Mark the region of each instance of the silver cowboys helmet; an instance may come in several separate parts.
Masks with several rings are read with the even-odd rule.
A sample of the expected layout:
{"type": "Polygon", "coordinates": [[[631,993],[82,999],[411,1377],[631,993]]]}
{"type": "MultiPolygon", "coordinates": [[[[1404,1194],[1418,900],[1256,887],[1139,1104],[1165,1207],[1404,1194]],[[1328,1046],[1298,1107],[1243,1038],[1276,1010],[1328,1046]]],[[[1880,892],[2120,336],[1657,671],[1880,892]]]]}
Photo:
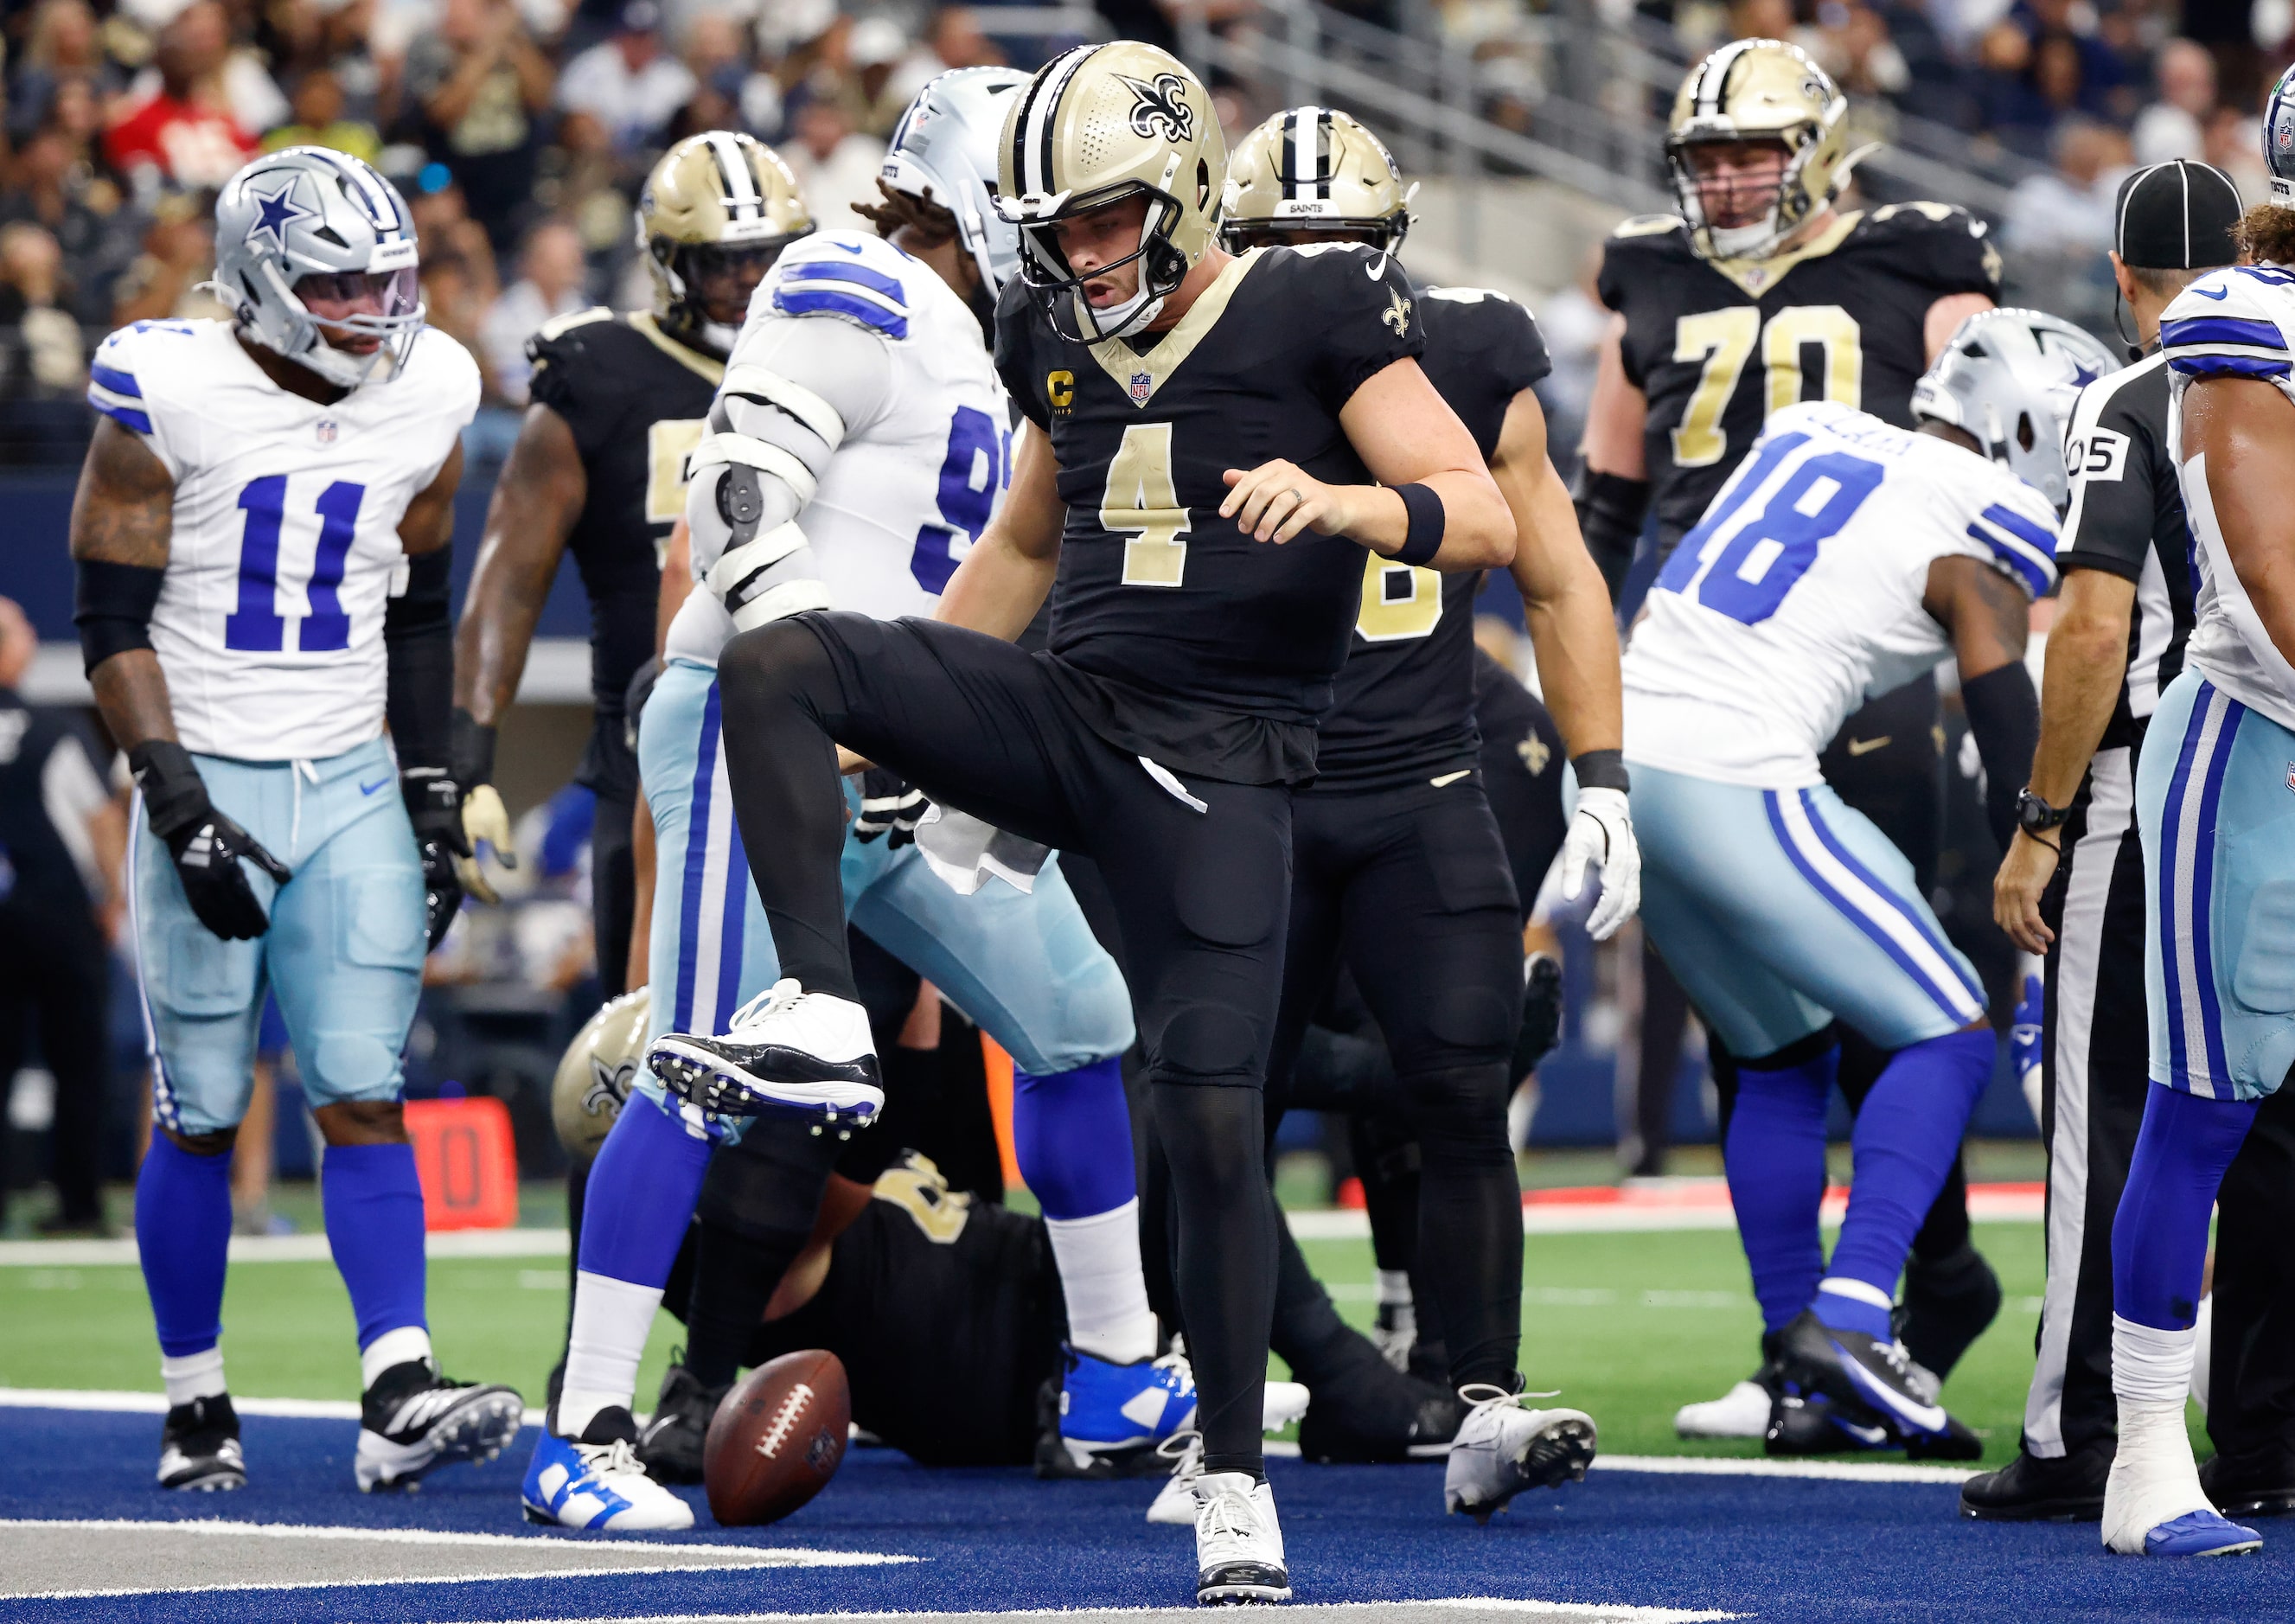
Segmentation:
{"type": "Polygon", "coordinates": [[[367,381],[388,356],[390,377],[401,371],[426,319],[419,286],[417,242],[406,203],[389,181],[358,158],[319,147],[298,146],[264,155],[241,168],[221,189],[216,208],[216,273],[210,284],[248,337],[332,383],[352,389],[367,381]],[[359,312],[325,322],[332,331],[378,341],[374,350],[361,355],[331,342],[305,299],[320,298],[358,305],[359,312]]]}
{"type": "Polygon", "coordinates": [[[2062,442],[2077,396],[2086,385],[2120,367],[2102,341],[2059,317],[2028,309],[1999,307],[1966,317],[1914,390],[1911,407],[1915,417],[1944,422],[1973,436],[1988,456],[2045,494],[2061,513],[2069,501],[2069,478],[2062,442]]]}
{"type": "Polygon", "coordinates": [[[927,82],[896,125],[879,175],[886,186],[948,208],[991,296],[1000,291],[1019,268],[1019,229],[995,210],[999,137],[1016,92],[1030,83],[1031,75],[1004,67],[969,67],[943,72],[927,82]]]}
{"type": "Polygon", "coordinates": [[[2295,207],[2295,66],[2291,66],[2275,84],[2266,100],[2263,121],[2263,155],[2269,177],[2270,202],[2280,207],[2295,207]]]}

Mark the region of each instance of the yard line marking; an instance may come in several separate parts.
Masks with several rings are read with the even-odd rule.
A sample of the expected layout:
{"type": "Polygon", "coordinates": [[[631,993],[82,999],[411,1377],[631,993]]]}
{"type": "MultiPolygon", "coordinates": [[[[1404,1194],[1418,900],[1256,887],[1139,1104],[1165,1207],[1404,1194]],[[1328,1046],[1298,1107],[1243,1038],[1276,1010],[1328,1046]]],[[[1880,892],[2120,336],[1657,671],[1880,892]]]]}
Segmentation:
{"type": "Polygon", "coordinates": [[[1866,1462],[1612,1455],[1600,1455],[1592,1463],[1596,1469],[1657,1474],[1727,1476],[1826,1480],[1871,1483],[1956,1485],[1977,1474],[1980,1469],[1908,1463],[1866,1462]]]}
{"type": "MultiPolygon", "coordinates": [[[[513,1228],[435,1232],[426,1236],[426,1254],[432,1259],[488,1259],[565,1257],[569,1250],[568,1236],[561,1229],[513,1228]]],[[[41,1266],[49,1267],[132,1265],[140,1261],[136,1244],[131,1236],[108,1240],[24,1240],[0,1242],[0,1266],[41,1266]]],[[[234,1263],[331,1261],[332,1254],[324,1233],[271,1236],[238,1236],[230,1241],[229,1258],[234,1263]]]]}
{"type": "MultiPolygon", "coordinates": [[[[675,1613],[635,1615],[597,1615],[525,1620],[525,1624],[862,1624],[878,1620],[910,1624],[939,1619],[1026,1620],[1093,1617],[1197,1616],[1192,1609],[1172,1606],[1111,1605],[1099,1607],[1029,1609],[957,1609],[933,1611],[843,1611],[815,1612],[675,1613]]],[[[1753,1616],[1724,1611],[1495,1597],[1449,1597],[1397,1601],[1294,1603],[1293,1612],[1373,1613],[1400,1608],[1442,1608],[1460,1611],[1518,1614],[1534,1618],[1591,1618],[1627,1624],[1713,1624],[1753,1616]]]]}
{"type": "Polygon", "coordinates": [[[869,1566],[914,1563],[923,1559],[903,1555],[816,1550],[809,1547],[764,1547],[734,1545],[673,1543],[623,1538],[569,1539],[560,1535],[541,1534],[528,1536],[400,1528],[245,1522],[216,1518],[186,1519],[0,1519],[0,1530],[69,1530],[85,1532],[172,1531],[217,1537],[381,1543],[412,1546],[486,1548],[494,1547],[629,1550],[699,1555],[706,1563],[722,1566],[764,1563],[778,1564],[869,1566]]]}
{"type": "MultiPolygon", "coordinates": [[[[54,1408],[164,1416],[169,1408],[164,1393],[126,1391],[30,1389],[0,1388],[0,1409],[17,1408],[54,1408]]],[[[241,1416],[304,1420],[356,1421],[362,1418],[362,1407],[357,1401],[298,1399],[242,1398],[233,1396],[233,1409],[241,1416]]],[[[523,1412],[522,1425],[542,1426],[546,1411],[531,1406],[523,1412]]]]}

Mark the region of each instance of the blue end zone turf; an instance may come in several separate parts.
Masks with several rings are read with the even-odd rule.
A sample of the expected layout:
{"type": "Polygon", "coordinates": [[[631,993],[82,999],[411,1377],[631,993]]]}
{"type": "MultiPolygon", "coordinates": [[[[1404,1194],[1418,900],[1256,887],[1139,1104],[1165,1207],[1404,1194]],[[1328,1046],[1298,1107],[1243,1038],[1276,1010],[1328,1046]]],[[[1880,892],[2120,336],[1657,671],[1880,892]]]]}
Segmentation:
{"type": "MultiPolygon", "coordinates": [[[[2264,1555],[2252,1560],[2193,1563],[2107,1556],[2094,1526],[1987,1525],[1959,1521],[1952,1486],[1597,1470],[1585,1485],[1523,1498],[1487,1528],[1440,1514],[1440,1466],[1330,1469],[1278,1459],[1272,1471],[1301,1603],[1487,1596],[1722,1611],[1789,1620],[1999,1620],[2022,1624],[2295,1617],[2295,1528],[2266,1522],[2264,1555]]],[[[781,1612],[992,1610],[1182,1604],[1190,1599],[1190,1536],[1141,1520],[1156,1484],[1042,1483],[1016,1470],[927,1471],[886,1450],[853,1450],[833,1485],[796,1517],[768,1529],[657,1537],[662,1545],[724,1544],[907,1555],[922,1560],[897,1565],[582,1577],[0,1602],[0,1617],[59,1620],[465,1620],[781,1612]]],[[[199,1520],[413,1529],[578,1540],[587,1537],[529,1529],[518,1519],[518,1479],[532,1434],[491,1466],[448,1470],[412,1496],[362,1497],[351,1488],[353,1423],[249,1417],[244,1422],[250,1486],[233,1495],[166,1495],[150,1482],[159,1424],[151,1415],[0,1408],[0,1454],[17,1466],[0,1484],[0,1519],[199,1520]]],[[[167,1586],[170,1574],[143,1563],[110,1579],[121,1587],[167,1586]]],[[[259,1542],[265,1577],[281,1576],[285,1548],[259,1542]]]]}

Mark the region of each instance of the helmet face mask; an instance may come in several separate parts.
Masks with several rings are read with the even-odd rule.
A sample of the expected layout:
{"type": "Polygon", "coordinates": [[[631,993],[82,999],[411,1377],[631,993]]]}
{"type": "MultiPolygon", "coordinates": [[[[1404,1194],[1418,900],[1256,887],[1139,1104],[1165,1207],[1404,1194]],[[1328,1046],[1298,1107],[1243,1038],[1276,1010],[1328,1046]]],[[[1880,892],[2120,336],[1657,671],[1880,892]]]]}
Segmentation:
{"type": "Polygon", "coordinates": [[[1664,148],[1678,209],[1699,255],[1712,259],[1759,259],[1774,254],[1829,205],[1847,179],[1854,160],[1846,150],[1846,100],[1822,69],[1798,47],[1776,40],[1736,41],[1711,53],[1692,69],[1677,97],[1664,148]]]}
{"type": "Polygon", "coordinates": [[[1230,160],[1222,205],[1221,246],[1237,254],[1259,246],[1295,246],[1322,241],[1360,243],[1386,255],[1398,252],[1412,222],[1407,208],[1417,187],[1404,188],[1391,152],[1368,128],[1344,112],[1308,104],[1274,114],[1243,140],[1230,160]]]}
{"type": "Polygon", "coordinates": [[[386,380],[402,372],[428,314],[420,298],[416,241],[404,200],[388,180],[361,160],[325,149],[298,146],[260,157],[233,175],[218,194],[216,215],[216,270],[208,288],[230,308],[242,336],[339,388],[355,389],[383,370],[386,380]]]}
{"type": "Polygon", "coordinates": [[[1017,229],[995,210],[999,142],[1009,109],[1032,76],[1009,68],[979,67],[951,69],[929,80],[901,118],[889,143],[879,177],[888,188],[931,201],[948,211],[991,298],[1018,272],[1021,250],[1017,229]]]}
{"type": "Polygon", "coordinates": [[[2046,496],[2061,514],[2070,501],[2070,478],[2063,454],[2063,434],[2080,389],[2098,377],[2119,370],[2119,362],[2093,336],[2058,317],[2013,307],[1981,311],[1963,322],[1915,389],[1911,407],[1915,419],[1943,422],[1973,437],[1981,453],[2046,496]]]}
{"type": "Polygon", "coordinates": [[[712,131],[687,137],[670,148],[649,175],[636,212],[636,236],[654,284],[654,318],[662,330],[690,347],[723,359],[730,353],[747,313],[747,298],[781,251],[815,229],[793,176],[775,152],[745,133],[712,131]]]}

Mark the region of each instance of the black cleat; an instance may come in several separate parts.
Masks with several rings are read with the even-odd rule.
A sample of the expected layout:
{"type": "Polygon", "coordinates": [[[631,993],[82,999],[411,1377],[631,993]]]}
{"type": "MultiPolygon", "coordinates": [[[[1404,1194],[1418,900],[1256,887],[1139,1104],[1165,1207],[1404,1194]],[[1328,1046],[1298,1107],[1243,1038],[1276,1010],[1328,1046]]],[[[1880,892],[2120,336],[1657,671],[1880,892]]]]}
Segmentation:
{"type": "Polygon", "coordinates": [[[227,1393],[193,1400],[168,1409],[163,1425],[162,1453],[156,1477],[163,1489],[209,1491],[233,1490],[243,1487],[246,1481],[238,1417],[227,1393]]]}
{"type": "Polygon", "coordinates": [[[1798,1457],[1897,1449],[1899,1440],[1866,1408],[1838,1404],[1822,1394],[1795,1392],[1779,1392],[1772,1406],[1770,1420],[1764,1436],[1765,1454],[1776,1457],[1798,1457]]]}
{"type": "Polygon", "coordinates": [[[2237,1519],[2295,1514],[2295,1459],[2278,1454],[2259,1461],[2236,1461],[2218,1454],[2199,1467],[2201,1486],[2225,1517],[2237,1519]]]}
{"type": "Polygon", "coordinates": [[[1960,1498],[1961,1515],[1972,1520],[2064,1522],[2101,1521],[2106,1482],[2116,1451],[2109,1439],[2096,1446],[2058,1458],[2038,1457],[2021,1450],[2005,1465],[1972,1478],[1963,1484],[1960,1498]]]}
{"type": "Polygon", "coordinates": [[[709,1424],[731,1383],[706,1388],[681,1364],[673,1364],[666,1371],[654,1414],[635,1440],[635,1454],[649,1476],[658,1482],[691,1484],[703,1481],[704,1445],[709,1424]]]}
{"type": "Polygon", "coordinates": [[[1915,1362],[1933,1374],[1940,1385],[1971,1344],[1995,1321],[2003,1302],[2002,1286],[1990,1264],[1971,1245],[1965,1245],[1951,1257],[1925,1265],[1916,1258],[1907,1260],[1899,1335],[1915,1362]]]}
{"type": "Polygon", "coordinates": [[[361,1426],[355,1461],[355,1477],[362,1492],[412,1488],[431,1471],[463,1461],[492,1461],[523,1425],[524,1403],[519,1392],[506,1386],[454,1382],[443,1377],[428,1359],[411,1359],[385,1369],[363,1397],[361,1426]]]}
{"type": "Polygon", "coordinates": [[[1842,1407],[1844,1414],[1861,1422],[1868,1414],[1921,1458],[1973,1458],[1981,1453],[1981,1444],[1940,1406],[1934,1377],[1914,1362],[1900,1342],[1825,1326],[1813,1310],[1804,1310],[1779,1334],[1778,1363],[1790,1389],[1807,1398],[1820,1395],[1842,1407]]]}
{"type": "Polygon", "coordinates": [[[1454,1391],[1400,1373],[1358,1343],[1361,1355],[1310,1386],[1313,1400],[1299,1424],[1298,1440],[1302,1458],[1320,1464],[1384,1464],[1445,1457],[1466,1410],[1454,1391]]]}

